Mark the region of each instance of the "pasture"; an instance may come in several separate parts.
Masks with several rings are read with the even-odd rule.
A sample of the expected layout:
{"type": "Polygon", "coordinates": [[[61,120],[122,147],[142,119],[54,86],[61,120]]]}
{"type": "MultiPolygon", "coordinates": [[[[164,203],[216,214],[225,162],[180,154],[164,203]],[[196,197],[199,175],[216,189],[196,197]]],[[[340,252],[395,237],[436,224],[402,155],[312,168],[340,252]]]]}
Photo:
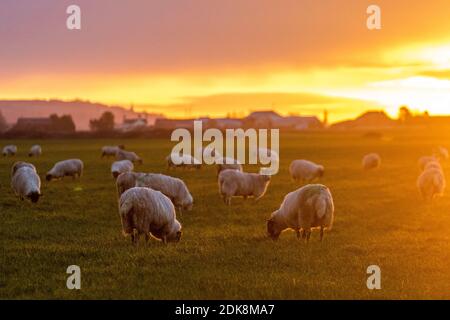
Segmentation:
{"type": "MultiPolygon", "coordinates": [[[[218,195],[215,166],[204,167],[201,171],[167,171],[164,159],[170,152],[172,144],[169,139],[91,140],[0,141],[0,145],[16,143],[20,151],[15,158],[0,158],[0,299],[7,299],[318,299],[411,299],[450,298],[450,198],[448,194],[431,205],[422,203],[415,185],[418,174],[417,159],[437,145],[450,146],[450,135],[441,137],[436,133],[396,132],[386,133],[383,139],[364,139],[362,133],[323,133],[280,133],[280,171],[272,180],[265,196],[257,204],[253,200],[233,199],[230,208],[226,207],[218,195]],[[115,185],[110,172],[111,159],[100,159],[100,147],[112,144],[123,144],[143,157],[145,164],[135,167],[135,171],[159,172],[180,177],[185,181],[195,200],[194,209],[178,217],[183,226],[183,236],[179,243],[166,245],[154,240],[146,245],[142,238],[138,247],[131,246],[130,239],[123,237],[118,213],[115,185]],[[328,186],[333,194],[336,209],[334,229],[326,234],[323,243],[318,242],[318,232],[313,232],[309,245],[297,240],[294,232],[284,232],[276,243],[266,236],[266,220],[280,204],[284,196],[298,187],[289,177],[287,168],[292,159],[305,158],[325,165],[325,176],[320,182],[328,186]],[[29,161],[35,164],[41,177],[43,197],[36,205],[17,199],[10,187],[10,166],[17,160],[29,161]],[[44,175],[56,161],[75,157],[82,159],[85,165],[84,175],[80,181],[65,180],[47,183],[44,175]],[[81,290],[67,290],[66,285],[66,268],[70,265],[81,266],[81,290]],[[364,173],[361,168],[362,155],[378,151],[383,161],[379,170],[364,173]],[[367,266],[380,265],[382,290],[367,290],[367,266]],[[28,148],[35,143],[43,145],[43,155],[37,159],[27,157],[28,148]]],[[[246,171],[257,172],[257,167],[245,166],[246,171]]],[[[444,171],[449,172],[450,163],[444,163],[444,171]]]]}

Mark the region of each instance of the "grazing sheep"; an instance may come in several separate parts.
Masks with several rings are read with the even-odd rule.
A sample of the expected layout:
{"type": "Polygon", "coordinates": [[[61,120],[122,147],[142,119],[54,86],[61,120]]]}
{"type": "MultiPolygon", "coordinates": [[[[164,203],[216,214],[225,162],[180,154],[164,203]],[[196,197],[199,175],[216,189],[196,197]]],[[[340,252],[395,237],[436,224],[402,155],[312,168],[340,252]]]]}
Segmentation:
{"type": "Polygon", "coordinates": [[[201,167],[201,162],[192,156],[187,154],[180,155],[176,153],[171,153],[170,155],[166,157],[167,165],[168,165],[168,169],[180,167],[182,168],[193,169],[200,169],[201,167]]]}
{"type": "Polygon", "coordinates": [[[439,159],[437,157],[433,156],[424,156],[420,158],[419,157],[418,163],[419,167],[421,170],[421,171],[425,170],[426,165],[431,162],[439,162],[439,159]]]}
{"type": "Polygon", "coordinates": [[[146,173],[128,172],[124,172],[126,173],[121,173],[117,178],[116,182],[116,186],[119,198],[125,191],[132,188],[136,186],[136,182],[139,177],[145,174],[146,173]]]}
{"type": "Polygon", "coordinates": [[[379,168],[381,164],[381,158],[379,154],[375,153],[370,153],[363,157],[362,164],[364,170],[370,170],[379,168]]]}
{"type": "Polygon", "coordinates": [[[73,179],[81,177],[83,172],[83,166],[84,168],[83,162],[79,159],[70,159],[57,162],[50,171],[47,172],[46,176],[46,180],[49,181],[63,178],[66,176],[72,176],[73,179]]]}
{"type": "Polygon", "coordinates": [[[117,145],[119,146],[103,146],[102,149],[102,153],[101,157],[108,157],[113,156],[115,157],[117,152],[120,150],[124,150],[126,148],[122,145],[117,145]]]}
{"type": "Polygon", "coordinates": [[[435,157],[439,158],[439,159],[444,161],[449,159],[449,151],[445,148],[441,146],[440,146],[436,148],[434,152],[435,157]]]}
{"type": "Polygon", "coordinates": [[[307,160],[295,160],[290,163],[289,170],[291,177],[294,181],[306,182],[309,183],[316,179],[320,179],[324,174],[324,167],[307,160]]]}
{"type": "Polygon", "coordinates": [[[188,189],[186,185],[181,179],[161,174],[147,173],[149,174],[143,174],[137,177],[136,184],[137,187],[148,187],[161,192],[165,195],[170,198],[174,205],[179,211],[180,213],[184,210],[191,211],[193,206],[193,198],[188,189]]]}
{"type": "Polygon", "coordinates": [[[436,168],[432,168],[425,171],[420,175],[417,181],[417,186],[422,196],[425,201],[431,201],[435,198],[443,195],[446,185],[445,178],[442,171],[436,168]]]}
{"type": "Polygon", "coordinates": [[[31,157],[37,157],[41,156],[42,152],[42,149],[40,145],[33,145],[30,149],[28,156],[31,157]]]}
{"type": "Polygon", "coordinates": [[[30,163],[22,161],[18,161],[14,163],[11,169],[11,177],[13,177],[17,170],[23,167],[29,167],[35,171],[36,171],[36,169],[34,165],[30,163]]]}
{"type": "Polygon", "coordinates": [[[163,241],[163,243],[172,242],[178,242],[181,238],[181,224],[177,221],[176,216],[175,209],[170,199],[161,193],[150,188],[134,187],[124,192],[121,196],[119,202],[119,212],[121,219],[124,236],[131,235],[131,240],[133,244],[137,245],[140,235],[145,234],[146,243],[151,235],[154,237],[163,241]]]}
{"type": "Polygon", "coordinates": [[[28,199],[33,203],[37,203],[41,195],[40,186],[41,188],[41,183],[39,175],[37,173],[36,168],[32,164],[24,162],[16,162],[13,166],[11,171],[12,175],[11,180],[11,186],[15,194],[23,200],[28,199]]]}
{"type": "Polygon", "coordinates": [[[217,163],[217,176],[223,171],[228,169],[232,170],[243,171],[243,168],[241,164],[238,160],[228,157],[223,157],[219,159],[218,159],[216,163],[217,163]]]}
{"type": "Polygon", "coordinates": [[[120,149],[116,151],[116,160],[119,161],[124,160],[128,160],[134,163],[142,164],[143,162],[143,161],[135,152],[127,151],[120,149]]]}
{"type": "Polygon", "coordinates": [[[229,169],[221,172],[218,177],[219,191],[226,205],[231,205],[231,198],[242,196],[245,200],[248,197],[254,197],[257,201],[264,195],[270,182],[270,176],[252,173],[246,173],[235,170],[229,170],[229,169]]]}
{"type": "Polygon", "coordinates": [[[8,145],[4,147],[2,151],[3,156],[15,156],[17,152],[17,146],[13,145],[8,145]]]}
{"type": "Polygon", "coordinates": [[[287,229],[292,229],[297,232],[297,237],[309,240],[312,228],[320,228],[320,239],[322,242],[324,229],[331,230],[334,218],[334,205],[332,196],[329,189],[326,186],[318,184],[313,184],[304,186],[286,195],[279,209],[273,212],[267,223],[267,230],[269,235],[273,240],[277,240],[282,232],[287,229]]]}
{"type": "Polygon", "coordinates": [[[114,178],[115,179],[122,173],[129,172],[133,171],[134,167],[133,163],[129,160],[122,160],[120,161],[115,161],[111,166],[111,171],[112,175],[114,178]]]}

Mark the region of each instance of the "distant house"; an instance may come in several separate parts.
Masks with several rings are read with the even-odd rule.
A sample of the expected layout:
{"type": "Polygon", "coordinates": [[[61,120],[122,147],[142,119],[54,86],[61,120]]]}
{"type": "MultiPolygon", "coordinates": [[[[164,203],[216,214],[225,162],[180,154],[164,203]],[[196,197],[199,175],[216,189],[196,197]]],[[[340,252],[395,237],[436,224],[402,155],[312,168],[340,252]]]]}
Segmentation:
{"type": "Polygon", "coordinates": [[[282,129],[304,130],[317,129],[322,129],[324,126],[318,117],[314,116],[287,116],[289,117],[284,117],[274,122],[274,127],[282,129]]]}
{"type": "Polygon", "coordinates": [[[275,127],[275,123],[276,123],[283,119],[284,118],[277,113],[273,111],[257,111],[250,113],[245,119],[244,117],[244,121],[247,127],[262,128],[268,128],[275,127]]]}
{"type": "Polygon", "coordinates": [[[243,126],[243,122],[241,119],[227,118],[216,118],[218,119],[214,119],[216,123],[218,129],[233,129],[242,128],[243,126]]]}
{"type": "Polygon", "coordinates": [[[192,122],[196,119],[172,119],[160,118],[155,120],[154,127],[156,129],[169,130],[173,130],[177,128],[193,129],[194,122],[192,122]]]}
{"type": "Polygon", "coordinates": [[[245,123],[247,127],[264,128],[272,128],[287,129],[298,130],[319,129],[323,128],[323,123],[315,116],[292,116],[284,117],[273,111],[256,111],[258,112],[253,112],[244,119],[245,123]]]}
{"type": "Polygon", "coordinates": [[[374,130],[384,128],[384,129],[389,128],[393,128],[397,126],[397,121],[391,118],[383,111],[368,111],[357,118],[353,120],[349,120],[336,123],[331,126],[331,129],[363,129],[374,130]]]}
{"type": "Polygon", "coordinates": [[[144,129],[148,127],[147,119],[139,117],[137,118],[130,119],[124,118],[124,119],[122,123],[117,129],[124,132],[139,131],[144,129]]]}

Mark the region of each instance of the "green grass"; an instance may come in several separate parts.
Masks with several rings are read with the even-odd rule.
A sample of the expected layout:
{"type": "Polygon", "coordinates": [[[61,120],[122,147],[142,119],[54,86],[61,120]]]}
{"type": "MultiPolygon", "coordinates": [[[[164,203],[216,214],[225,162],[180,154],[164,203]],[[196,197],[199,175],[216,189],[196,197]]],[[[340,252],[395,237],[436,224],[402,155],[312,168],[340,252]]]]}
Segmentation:
{"type": "MultiPolygon", "coordinates": [[[[379,298],[406,299],[450,298],[450,200],[447,195],[431,206],[422,203],[415,187],[418,170],[416,160],[437,144],[450,146],[450,138],[431,133],[424,137],[418,134],[392,133],[384,140],[363,139],[361,134],[328,133],[288,134],[281,133],[281,166],[279,174],[273,177],[266,196],[256,203],[251,200],[233,199],[231,208],[225,207],[218,194],[214,167],[207,167],[198,172],[180,171],[168,173],[184,179],[195,199],[194,210],[178,218],[184,226],[181,243],[164,246],[156,241],[134,247],[122,236],[114,183],[110,174],[111,160],[100,160],[100,146],[108,144],[122,143],[142,156],[145,162],[135,170],[167,173],[164,158],[172,148],[168,139],[110,141],[96,140],[0,141],[0,145],[17,143],[20,154],[14,159],[0,158],[0,298],[65,299],[119,298],[134,299],[371,299],[379,298]],[[325,235],[324,243],[318,242],[318,233],[313,233],[309,246],[297,240],[294,232],[285,232],[277,243],[267,238],[265,222],[272,211],[278,208],[285,194],[297,188],[290,180],[287,169],[290,161],[297,158],[306,158],[324,164],[327,172],[321,182],[329,186],[334,196],[336,216],[334,229],[325,235]],[[10,190],[9,170],[15,160],[25,160],[29,147],[36,142],[43,146],[44,154],[40,159],[32,159],[42,178],[55,161],[73,157],[80,157],[85,162],[85,173],[81,181],[66,180],[49,183],[43,181],[42,189],[44,196],[37,205],[20,201],[10,190]],[[366,286],[366,268],[373,264],[380,265],[382,273],[382,290],[369,291],[366,286]],[[383,159],[382,169],[364,173],[360,167],[361,156],[372,151],[379,152],[383,159]],[[67,290],[65,269],[72,264],[81,266],[82,273],[82,290],[67,290]]],[[[246,167],[248,171],[257,172],[257,167],[246,167]]],[[[444,163],[445,170],[450,169],[450,164],[444,163]]]]}

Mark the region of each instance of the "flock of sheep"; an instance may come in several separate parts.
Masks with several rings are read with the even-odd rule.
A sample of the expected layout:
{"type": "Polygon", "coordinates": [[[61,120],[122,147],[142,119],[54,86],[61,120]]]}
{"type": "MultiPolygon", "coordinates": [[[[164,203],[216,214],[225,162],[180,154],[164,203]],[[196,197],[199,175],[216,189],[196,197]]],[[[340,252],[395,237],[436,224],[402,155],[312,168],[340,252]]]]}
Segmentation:
{"type": "MultiPolygon", "coordinates": [[[[104,146],[102,150],[102,157],[114,157],[116,161],[111,165],[111,173],[116,182],[120,218],[124,235],[130,235],[133,245],[138,243],[140,235],[144,235],[147,242],[151,235],[164,243],[180,241],[182,227],[176,216],[176,209],[180,213],[193,210],[194,200],[185,182],[178,178],[158,173],[134,172],[134,165],[143,163],[142,159],[134,152],[126,151],[124,146],[104,146]]],[[[324,167],[307,160],[293,160],[289,167],[290,176],[295,181],[301,182],[304,186],[286,195],[278,210],[273,212],[267,222],[267,233],[273,240],[277,239],[284,230],[291,229],[297,233],[297,237],[309,241],[312,229],[320,229],[320,241],[323,237],[324,230],[332,228],[334,217],[334,206],[332,194],[326,186],[313,183],[324,175],[324,167]]],[[[230,206],[232,197],[252,197],[257,200],[264,196],[270,182],[270,175],[244,172],[241,163],[235,159],[224,157],[215,152],[208,154],[216,159],[219,192],[225,204],[230,206]]],[[[439,146],[432,155],[420,158],[419,165],[422,171],[417,182],[418,189],[425,200],[430,201],[443,194],[446,182],[440,162],[449,158],[448,150],[439,146]]],[[[11,186],[16,195],[22,199],[28,199],[35,204],[41,196],[41,181],[34,165],[23,161],[14,162],[11,172],[11,186]]],[[[84,163],[79,159],[68,159],[56,163],[46,174],[47,181],[70,176],[74,179],[82,177],[84,163]]],[[[168,168],[201,169],[201,162],[189,155],[181,155],[172,153],[166,159],[168,168]]],[[[375,152],[364,156],[362,163],[363,169],[370,170],[380,167],[382,158],[375,152]]],[[[9,145],[3,148],[3,156],[14,156],[17,152],[17,146],[9,145]]],[[[42,148],[35,144],[29,151],[29,157],[39,157],[42,153],[42,148]]]]}

